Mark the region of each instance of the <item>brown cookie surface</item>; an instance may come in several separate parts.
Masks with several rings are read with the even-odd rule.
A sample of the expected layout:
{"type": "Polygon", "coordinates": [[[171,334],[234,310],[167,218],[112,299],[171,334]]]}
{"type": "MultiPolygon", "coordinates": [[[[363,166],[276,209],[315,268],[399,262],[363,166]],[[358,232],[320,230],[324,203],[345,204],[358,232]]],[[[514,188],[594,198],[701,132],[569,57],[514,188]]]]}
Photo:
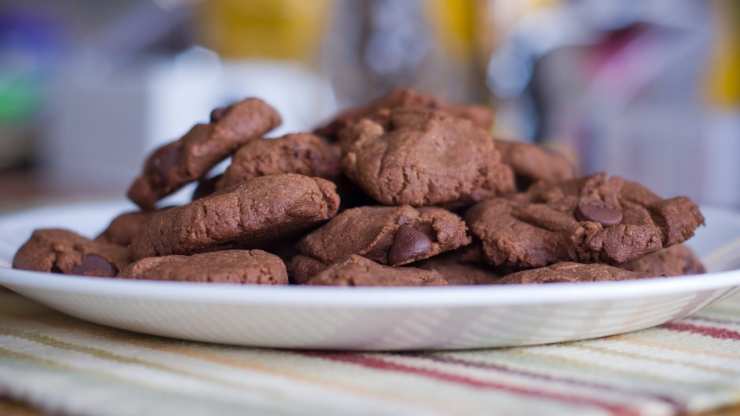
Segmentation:
{"type": "Polygon", "coordinates": [[[382,265],[360,256],[353,255],[347,259],[331,266],[309,280],[307,285],[354,286],[433,286],[446,285],[447,281],[437,272],[411,267],[391,267],[382,265]]]}
{"type": "Polygon", "coordinates": [[[155,211],[132,211],[123,213],[114,218],[105,230],[96,237],[95,241],[107,242],[123,246],[129,246],[136,235],[140,233],[146,223],[151,217],[155,211]]]}
{"type": "Polygon", "coordinates": [[[249,284],[264,284],[271,285],[288,284],[288,277],[285,265],[279,257],[261,250],[226,250],[214,252],[197,254],[189,256],[175,255],[145,258],[132,263],[121,272],[121,277],[137,279],[197,282],[249,284]]]}
{"type": "Polygon", "coordinates": [[[434,257],[414,264],[414,267],[435,271],[441,274],[450,285],[465,285],[498,284],[501,275],[484,266],[471,263],[465,260],[466,253],[463,250],[451,253],[434,257]]]}
{"type": "Polygon", "coordinates": [[[292,283],[297,284],[303,284],[330,266],[330,265],[312,257],[299,254],[291,258],[287,265],[290,278],[292,283]]]}
{"type": "Polygon", "coordinates": [[[158,200],[176,191],[186,184],[205,176],[211,168],[234,152],[237,148],[251,140],[258,138],[280,124],[282,120],[276,110],[262,100],[255,98],[249,98],[224,108],[213,111],[210,124],[197,124],[181,138],[158,148],[146,159],[142,172],[134,181],[127,192],[129,198],[143,209],[148,210],[152,209],[158,200]]]}
{"type": "Polygon", "coordinates": [[[127,248],[117,245],[98,241],[94,241],[68,230],[60,229],[40,229],[33,232],[29,240],[20,247],[13,259],[13,267],[17,269],[45,272],[90,276],[110,277],[115,276],[129,263],[129,252],[127,248]]]}
{"type": "Polygon", "coordinates": [[[143,231],[134,240],[131,246],[133,257],[137,259],[173,254],[191,254],[230,247],[254,248],[286,238],[331,218],[336,214],[340,202],[334,184],[323,179],[294,174],[283,174],[255,178],[240,185],[232,190],[217,193],[182,206],[155,213],[143,231]]]}
{"type": "Polygon", "coordinates": [[[380,207],[374,206],[353,208],[343,211],[329,222],[305,237],[299,242],[298,249],[301,254],[311,257],[325,264],[332,264],[356,254],[382,264],[398,266],[434,256],[440,253],[456,249],[470,242],[466,225],[460,217],[446,210],[439,208],[414,208],[409,206],[391,207],[380,207]]]}
{"type": "Polygon", "coordinates": [[[539,181],[554,183],[573,178],[575,174],[575,168],[565,156],[551,150],[533,144],[501,140],[496,140],[496,146],[501,154],[502,162],[510,166],[514,173],[518,189],[523,192],[532,184],[539,181]]]}
{"type": "Polygon", "coordinates": [[[701,274],[705,273],[705,269],[702,263],[689,247],[679,244],[674,246],[652,253],[622,265],[620,267],[650,276],[660,277],[661,276],[675,276],[697,274],[701,274]]]}
{"type": "Polygon", "coordinates": [[[504,276],[498,282],[504,284],[535,284],[544,283],[577,282],[616,281],[643,278],[644,274],[609,265],[596,263],[590,264],[586,264],[570,262],[560,262],[548,266],[522,271],[504,276]]]}
{"type": "Polygon", "coordinates": [[[489,135],[466,120],[453,117],[445,113],[436,111],[400,109],[390,114],[386,122],[382,124],[368,119],[364,119],[346,129],[347,135],[354,136],[355,140],[345,153],[342,160],[344,173],[373,198],[384,205],[399,205],[428,206],[432,205],[465,206],[489,197],[514,190],[514,179],[511,169],[502,163],[494,142],[489,135]]]}
{"type": "Polygon", "coordinates": [[[335,145],[331,145],[316,135],[305,133],[287,134],[279,138],[254,140],[239,148],[232,158],[232,162],[225,172],[223,178],[218,184],[218,188],[233,186],[255,177],[285,173],[293,173],[330,179],[335,178],[340,174],[340,151],[335,145]]]}
{"type": "Polygon", "coordinates": [[[459,105],[447,103],[434,96],[423,94],[408,88],[400,88],[392,91],[388,94],[369,103],[365,106],[348,109],[338,114],[335,118],[325,125],[316,129],[315,133],[334,141],[338,140],[341,131],[348,126],[355,123],[361,119],[371,116],[379,111],[403,108],[414,108],[445,111],[457,117],[467,119],[480,128],[487,130],[491,129],[493,122],[493,113],[488,107],[477,105],[459,105]]]}
{"type": "Polygon", "coordinates": [[[704,218],[696,205],[686,197],[663,199],[639,184],[603,174],[596,174],[591,176],[552,184],[539,183],[530,188],[528,192],[503,198],[491,198],[472,207],[466,214],[466,220],[472,232],[482,243],[482,254],[490,264],[518,269],[544,266],[562,261],[617,264],[628,262],[663,248],[677,244],[690,238],[698,227],[704,223],[704,218]]]}

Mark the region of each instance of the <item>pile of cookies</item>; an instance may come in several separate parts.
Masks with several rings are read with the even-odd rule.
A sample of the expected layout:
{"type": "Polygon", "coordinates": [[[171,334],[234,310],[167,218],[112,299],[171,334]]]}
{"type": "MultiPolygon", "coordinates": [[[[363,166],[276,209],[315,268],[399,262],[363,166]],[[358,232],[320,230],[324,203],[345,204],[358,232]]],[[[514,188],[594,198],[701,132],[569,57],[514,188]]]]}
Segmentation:
{"type": "Polygon", "coordinates": [[[528,144],[497,140],[489,136],[493,114],[485,107],[452,104],[408,89],[396,90],[366,106],[346,110],[315,131],[264,138],[282,122],[277,110],[258,98],[249,98],[211,112],[209,123],[197,124],[180,138],[153,151],[127,193],[141,210],[120,214],[94,241],[63,229],[37,229],[15,255],[14,268],[65,274],[174,281],[362,286],[404,286],[533,283],[617,280],[702,273],[704,268],[684,243],[705,220],[697,206],[686,197],[661,198],[640,184],[602,173],[578,178],[568,159],[550,150],[528,144]],[[190,203],[180,206],[157,207],[160,200],[193,182],[199,182],[190,203]],[[231,163],[223,174],[208,176],[215,165],[231,156],[231,163]]]}

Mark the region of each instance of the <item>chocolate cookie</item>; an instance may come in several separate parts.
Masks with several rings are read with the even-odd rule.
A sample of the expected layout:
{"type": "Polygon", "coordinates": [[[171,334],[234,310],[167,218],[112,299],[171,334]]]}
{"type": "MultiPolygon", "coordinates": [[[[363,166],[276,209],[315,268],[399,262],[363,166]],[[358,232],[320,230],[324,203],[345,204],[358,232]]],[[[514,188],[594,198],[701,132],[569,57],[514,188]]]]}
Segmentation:
{"type": "Polygon", "coordinates": [[[427,206],[431,205],[464,206],[491,196],[513,191],[515,187],[511,169],[502,163],[496,146],[490,136],[467,120],[456,118],[438,111],[399,109],[391,114],[386,123],[381,124],[366,118],[346,129],[347,134],[356,136],[354,142],[344,156],[342,161],[344,172],[370,196],[385,205],[398,205],[427,206]]]}
{"type": "Polygon", "coordinates": [[[207,178],[203,178],[198,181],[196,188],[195,188],[191,197],[191,201],[197,200],[213,194],[217,191],[217,184],[223,179],[223,174],[219,174],[207,178]]]}
{"type": "Polygon", "coordinates": [[[471,105],[461,105],[449,104],[433,96],[422,94],[411,89],[395,89],[388,94],[371,102],[365,106],[361,107],[351,108],[340,113],[331,121],[325,125],[316,129],[315,133],[333,141],[338,140],[340,132],[346,127],[355,123],[361,119],[370,116],[382,110],[390,110],[402,108],[413,108],[445,111],[457,117],[467,119],[477,126],[487,131],[493,126],[493,112],[485,106],[471,105]]]}
{"type": "Polygon", "coordinates": [[[396,266],[407,264],[464,246],[470,242],[465,224],[457,215],[440,208],[424,208],[416,209],[409,206],[399,207],[362,207],[345,210],[322,227],[303,238],[298,245],[299,252],[327,264],[335,263],[354,254],[362,256],[379,263],[396,266]]]}
{"type": "Polygon", "coordinates": [[[269,285],[288,284],[288,277],[285,265],[279,257],[261,250],[226,250],[187,256],[175,255],[145,258],[132,263],[122,271],[120,276],[125,278],[176,281],[222,283],[253,284],[265,284],[269,285]]]}
{"type": "Polygon", "coordinates": [[[284,173],[293,173],[330,179],[335,178],[340,174],[340,152],[338,147],[329,144],[319,137],[308,133],[287,134],[277,139],[262,139],[252,141],[241,147],[235,154],[230,165],[225,172],[223,178],[218,184],[218,188],[228,187],[256,177],[284,173]]]}
{"type": "Polygon", "coordinates": [[[449,285],[468,285],[491,284],[497,284],[501,276],[490,269],[467,262],[464,258],[465,254],[460,251],[434,257],[415,264],[415,267],[438,272],[442,275],[449,285]]]}
{"type": "Polygon", "coordinates": [[[358,207],[375,205],[376,201],[365,193],[363,190],[358,187],[345,175],[342,174],[331,180],[337,185],[337,192],[341,198],[341,203],[340,210],[344,210],[358,207]]]}
{"type": "Polygon", "coordinates": [[[515,176],[517,187],[520,191],[524,191],[532,184],[539,181],[553,183],[573,178],[575,171],[574,166],[561,154],[543,147],[525,143],[502,140],[496,140],[496,146],[501,154],[501,158],[504,163],[510,166],[515,176]]]}
{"type": "Polygon", "coordinates": [[[134,259],[174,254],[190,254],[221,249],[225,247],[255,248],[293,235],[331,218],[336,214],[340,202],[334,184],[321,178],[315,178],[294,174],[281,174],[254,178],[229,191],[220,192],[185,205],[154,214],[143,231],[135,237],[131,247],[134,259]]]}
{"type": "Polygon", "coordinates": [[[432,286],[447,285],[446,281],[438,272],[409,267],[392,267],[381,265],[363,257],[353,255],[347,259],[328,268],[309,280],[307,285],[355,286],[432,286]]]}
{"type": "Polygon", "coordinates": [[[13,259],[13,268],[35,271],[77,275],[109,277],[116,276],[120,270],[129,263],[129,253],[127,249],[118,245],[103,242],[93,241],[71,231],[60,229],[40,229],[33,232],[29,240],[20,247],[13,259]]]}
{"type": "Polygon", "coordinates": [[[466,219],[472,232],[482,243],[484,257],[491,265],[515,268],[534,268],[568,260],[591,263],[621,264],[687,240],[705,220],[697,206],[686,197],[662,199],[639,184],[603,174],[597,174],[588,177],[552,184],[539,183],[532,186],[528,192],[503,198],[493,198],[478,204],[467,212],[466,219]]]}
{"type": "Polygon", "coordinates": [[[570,262],[560,262],[549,266],[527,270],[507,275],[499,279],[498,283],[507,284],[530,284],[568,282],[585,282],[608,281],[616,281],[643,278],[644,274],[609,265],[596,263],[592,264],[586,264],[570,262]]]}
{"type": "Polygon", "coordinates": [[[154,211],[134,211],[130,212],[126,212],[114,218],[105,230],[95,238],[95,241],[105,242],[125,246],[130,245],[134,237],[141,232],[146,223],[153,215],[154,211]]]}
{"type": "Polygon", "coordinates": [[[211,168],[234,152],[237,148],[251,140],[258,138],[280,124],[282,120],[276,110],[262,100],[255,98],[248,98],[227,107],[213,110],[210,124],[197,124],[179,140],[167,144],[155,150],[146,160],[141,175],[136,178],[128,190],[128,197],[143,209],[148,210],[152,209],[158,200],[176,191],[186,184],[206,175],[211,168]]]}
{"type": "Polygon", "coordinates": [[[680,244],[652,253],[633,261],[624,264],[620,266],[626,269],[644,274],[647,276],[675,276],[705,273],[705,269],[702,263],[688,247],[682,244],[680,244]]]}
{"type": "Polygon", "coordinates": [[[317,276],[321,272],[330,266],[330,265],[312,257],[299,254],[293,257],[287,264],[290,278],[292,283],[297,284],[304,284],[313,277],[317,276]]]}

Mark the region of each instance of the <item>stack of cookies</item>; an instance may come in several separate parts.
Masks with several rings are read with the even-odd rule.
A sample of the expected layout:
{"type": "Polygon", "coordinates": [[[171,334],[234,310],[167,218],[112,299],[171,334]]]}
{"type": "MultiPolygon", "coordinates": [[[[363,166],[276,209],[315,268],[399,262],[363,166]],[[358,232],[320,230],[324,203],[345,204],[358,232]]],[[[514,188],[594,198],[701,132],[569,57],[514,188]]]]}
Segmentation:
{"type": "Polygon", "coordinates": [[[534,283],[618,280],[702,273],[704,268],[684,243],[705,220],[697,206],[686,197],[662,198],[640,184],[602,173],[578,178],[568,159],[547,149],[528,144],[496,140],[489,135],[493,114],[485,107],[452,104],[406,89],[395,91],[363,107],[346,110],[315,131],[265,138],[282,120],[277,111],[262,100],[253,97],[212,111],[209,123],[197,124],[180,138],[153,151],[127,193],[140,210],[121,214],[94,241],[62,229],[37,229],[14,257],[15,268],[65,274],[176,281],[361,286],[405,286],[534,283]],[[160,208],[159,201],[194,181],[198,183],[190,204],[160,208]],[[231,163],[223,174],[208,176],[215,165],[231,156],[231,163]]]}

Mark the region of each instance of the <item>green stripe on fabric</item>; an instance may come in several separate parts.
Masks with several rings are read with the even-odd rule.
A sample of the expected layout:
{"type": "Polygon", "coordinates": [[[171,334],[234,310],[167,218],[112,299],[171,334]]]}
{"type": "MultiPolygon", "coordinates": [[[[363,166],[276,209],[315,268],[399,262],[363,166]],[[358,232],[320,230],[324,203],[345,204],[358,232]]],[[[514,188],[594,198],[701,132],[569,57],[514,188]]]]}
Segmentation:
{"type": "MultiPolygon", "coordinates": [[[[229,381],[185,370],[181,370],[173,367],[136,358],[127,357],[97,348],[77,345],[58,340],[50,336],[28,333],[23,331],[0,327],[0,335],[7,335],[17,337],[47,345],[55,348],[87,354],[97,358],[121,364],[136,365],[141,366],[148,369],[155,370],[182,376],[186,376],[201,382],[205,381],[230,388],[235,388],[235,384],[229,381]]],[[[282,395],[276,396],[273,392],[262,389],[262,392],[270,396],[282,398],[282,395]]],[[[254,385],[241,385],[250,389],[255,389],[254,385]]]]}
{"type": "Polygon", "coordinates": [[[612,348],[581,345],[573,347],[589,350],[600,353],[613,355],[652,362],[664,363],[674,365],[680,365],[716,374],[723,374],[735,376],[740,376],[740,372],[713,366],[708,366],[689,361],[649,356],[633,352],[619,351],[612,348]]]}
{"type": "MultiPolygon", "coordinates": [[[[233,388],[237,386],[248,390],[253,393],[261,392],[275,403],[285,403],[286,398],[291,396],[289,391],[268,388],[254,383],[248,384],[213,377],[187,370],[178,369],[169,365],[164,365],[138,358],[132,358],[101,349],[82,346],[63,341],[49,335],[30,334],[26,331],[12,330],[15,337],[17,333],[29,340],[42,343],[56,348],[60,348],[92,355],[97,358],[128,364],[141,365],[149,369],[174,372],[189,376],[199,381],[206,380],[233,388]]],[[[179,346],[184,348],[185,342],[179,342],[168,339],[130,333],[90,325],[100,337],[100,332],[111,332],[102,336],[113,342],[119,342],[109,334],[115,334],[120,337],[120,341],[129,342],[131,337],[138,337],[139,341],[133,344],[151,348],[155,343],[160,345],[159,351],[167,352],[170,345],[175,348],[179,346]]],[[[287,381],[297,381],[285,376],[264,369],[256,372],[266,373],[272,376],[281,377],[287,381]]],[[[386,406],[395,407],[399,405],[408,406],[410,403],[394,402],[386,400],[386,406]]],[[[363,396],[349,387],[347,390],[357,396],[363,396]]],[[[307,383],[302,380],[297,380],[311,387],[322,387],[307,383]]],[[[8,328],[0,328],[1,335],[8,328]]],[[[245,372],[243,376],[247,377],[251,374],[245,372]]],[[[382,398],[375,395],[374,400],[382,398]]],[[[416,403],[422,406],[421,400],[416,403]]]]}
{"type": "MultiPolygon", "coordinates": [[[[245,409],[243,403],[221,401],[209,401],[202,397],[193,397],[169,390],[143,380],[139,381],[121,377],[103,371],[77,368],[46,358],[39,357],[29,353],[19,352],[0,347],[0,382],[4,375],[13,373],[12,382],[8,382],[8,394],[19,399],[29,399],[23,395],[30,391],[41,391],[41,395],[51,398],[45,402],[62,403],[63,407],[69,407],[68,395],[108,395],[102,399],[90,400],[89,414],[99,414],[101,409],[108,408],[114,413],[122,413],[128,409],[130,414],[145,412],[152,414],[201,414],[205,411],[212,411],[216,414],[242,415],[245,409]],[[55,388],[50,390],[37,382],[42,377],[56,381],[55,388]],[[101,407],[95,404],[100,401],[101,407]],[[56,386],[62,384],[63,388],[56,386]]],[[[38,403],[42,408],[44,403],[38,403]]]]}
{"type": "MultiPolygon", "coordinates": [[[[505,351],[513,356],[519,356],[525,363],[529,360],[536,359],[542,361],[545,366],[552,366],[556,368],[567,369],[579,369],[588,372],[595,372],[619,375],[627,379],[638,379],[651,380],[659,384],[679,384],[691,388],[698,384],[687,381],[675,380],[659,376],[626,369],[617,369],[613,367],[603,365],[596,362],[572,357],[566,358],[559,355],[553,355],[544,350],[540,350],[541,346],[536,349],[532,348],[524,348],[505,351]]],[[[552,346],[547,348],[557,348],[557,346],[552,346]]],[[[569,346],[575,346],[575,344],[569,344],[569,346]]]]}
{"type": "Polygon", "coordinates": [[[709,355],[717,357],[732,359],[740,359],[740,353],[735,354],[725,351],[719,351],[718,348],[711,349],[690,347],[696,344],[691,342],[701,335],[690,334],[670,333],[669,337],[666,330],[659,329],[651,332],[652,335],[644,334],[640,336],[627,336],[615,338],[615,340],[626,343],[677,352],[709,355]]]}
{"type": "Polygon", "coordinates": [[[304,383],[318,387],[331,389],[340,393],[348,393],[373,399],[415,406],[431,410],[446,406],[447,401],[441,400],[414,398],[400,395],[393,392],[382,392],[373,390],[357,379],[352,383],[343,383],[329,379],[320,379],[320,374],[302,373],[278,368],[274,365],[269,364],[275,360],[247,359],[243,357],[245,353],[252,355],[271,353],[288,356],[287,352],[274,352],[267,350],[254,350],[231,346],[209,344],[187,341],[182,341],[123,331],[60,317],[47,317],[33,320],[37,326],[39,321],[55,327],[82,334],[106,338],[112,342],[120,342],[157,351],[180,355],[210,363],[221,365],[234,369],[247,370],[268,375],[285,378],[294,382],[304,383]],[[227,354],[241,353],[239,358],[226,355],[227,354]]]}
{"type": "MultiPolygon", "coordinates": [[[[727,303],[723,302],[721,303],[712,305],[706,309],[708,312],[712,312],[716,311],[733,314],[735,316],[740,316],[740,306],[735,303],[727,303]]],[[[697,314],[700,315],[705,311],[703,310],[697,314]]]]}

